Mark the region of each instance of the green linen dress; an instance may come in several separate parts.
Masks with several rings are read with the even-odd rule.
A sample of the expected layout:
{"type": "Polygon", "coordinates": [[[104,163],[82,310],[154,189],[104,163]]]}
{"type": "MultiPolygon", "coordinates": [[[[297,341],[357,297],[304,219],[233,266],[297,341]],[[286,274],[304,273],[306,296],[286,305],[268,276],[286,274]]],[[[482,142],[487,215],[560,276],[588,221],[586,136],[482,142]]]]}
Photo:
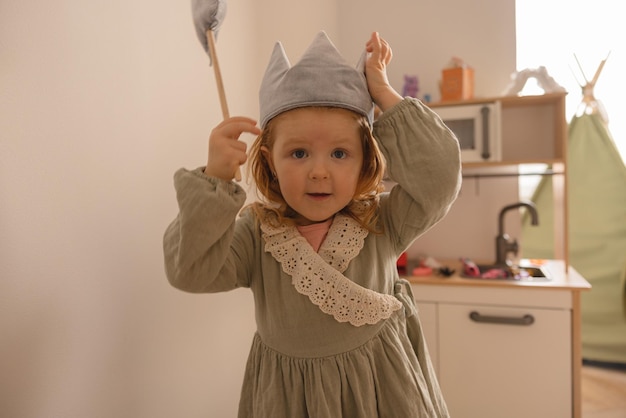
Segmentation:
{"type": "Polygon", "coordinates": [[[180,212],[164,233],[164,252],[167,277],[173,286],[189,292],[220,292],[242,287],[250,288],[254,295],[257,330],[254,336],[242,387],[239,409],[239,418],[347,417],[356,418],[448,417],[448,412],[433,370],[408,282],[398,277],[396,259],[418,237],[443,217],[456,197],[460,186],[460,157],[458,144],[454,136],[433,112],[416,99],[408,98],[383,114],[374,124],[374,133],[388,162],[388,174],[397,185],[381,195],[379,211],[384,234],[369,233],[349,217],[339,214],[335,216],[325,239],[317,253],[294,226],[274,227],[256,220],[251,210],[242,210],[246,194],[238,184],[205,176],[201,169],[177,171],[174,178],[180,212]]]}

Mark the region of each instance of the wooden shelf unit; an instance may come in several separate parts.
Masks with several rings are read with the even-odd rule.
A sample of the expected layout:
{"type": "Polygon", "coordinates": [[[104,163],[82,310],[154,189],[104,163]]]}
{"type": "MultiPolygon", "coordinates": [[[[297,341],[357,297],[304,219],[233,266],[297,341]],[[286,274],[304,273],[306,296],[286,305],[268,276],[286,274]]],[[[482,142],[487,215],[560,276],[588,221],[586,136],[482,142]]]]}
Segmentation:
{"type": "Polygon", "coordinates": [[[567,123],[565,117],[565,99],[567,92],[525,96],[513,96],[482,98],[460,101],[447,101],[427,104],[436,112],[441,107],[473,105],[499,102],[501,111],[501,157],[499,161],[477,162],[463,162],[464,171],[471,170],[474,174],[478,169],[517,166],[531,164],[544,164],[552,167],[551,175],[553,190],[554,214],[554,258],[564,260],[569,267],[568,244],[567,180],[567,123]]]}

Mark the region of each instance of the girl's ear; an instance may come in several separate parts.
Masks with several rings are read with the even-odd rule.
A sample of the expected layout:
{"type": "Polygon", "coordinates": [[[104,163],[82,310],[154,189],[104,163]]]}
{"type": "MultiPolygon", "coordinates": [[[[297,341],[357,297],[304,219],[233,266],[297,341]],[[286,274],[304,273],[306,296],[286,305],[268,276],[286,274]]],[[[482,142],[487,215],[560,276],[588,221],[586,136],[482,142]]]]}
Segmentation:
{"type": "Polygon", "coordinates": [[[264,145],[260,147],[260,150],[268,165],[272,173],[275,173],[272,156],[271,155],[271,151],[264,145]]]}

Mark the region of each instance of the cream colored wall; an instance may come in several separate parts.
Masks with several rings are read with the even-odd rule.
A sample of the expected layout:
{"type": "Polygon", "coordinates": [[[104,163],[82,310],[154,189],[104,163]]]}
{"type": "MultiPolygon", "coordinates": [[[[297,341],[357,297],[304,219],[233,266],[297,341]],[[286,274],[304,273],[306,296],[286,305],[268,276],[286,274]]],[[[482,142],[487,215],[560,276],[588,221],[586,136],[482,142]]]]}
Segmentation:
{"type": "MultiPolygon", "coordinates": [[[[191,26],[190,2],[154,0],[92,2],[61,0],[53,2],[3,1],[0,14],[0,147],[0,313],[0,415],[4,417],[186,417],[233,416],[244,361],[251,342],[253,309],[248,291],[204,297],[177,292],[166,283],[162,266],[161,239],[164,228],[177,212],[171,174],[180,166],[196,167],[206,161],[206,141],[210,128],[221,120],[211,69],[191,26]]],[[[252,1],[232,3],[218,41],[231,112],[256,114],[255,84],[247,74],[257,65],[253,54],[256,26],[252,1]]]]}
{"type": "Polygon", "coordinates": [[[420,84],[420,96],[429,93],[434,101],[440,100],[439,87],[441,70],[447,66],[452,57],[460,57],[475,69],[475,96],[495,96],[501,93],[508,83],[510,74],[515,70],[515,1],[481,0],[463,1],[447,0],[426,2],[422,1],[396,0],[386,3],[374,0],[343,0],[338,2],[341,19],[339,29],[342,46],[356,58],[366,39],[373,30],[380,32],[390,43],[395,54],[389,72],[389,80],[401,91],[404,74],[418,75],[420,84]]]}
{"type": "MultiPolygon", "coordinates": [[[[0,197],[0,415],[10,417],[227,417],[235,415],[243,369],[254,329],[251,295],[245,290],[215,295],[188,295],[168,286],[162,268],[161,239],[164,228],[177,213],[171,174],[181,166],[192,168],[204,163],[209,130],[221,120],[213,73],[192,29],[189,1],[144,0],[96,2],[65,0],[37,3],[7,0],[0,7],[0,197]]],[[[391,31],[406,5],[400,1],[383,14],[374,14],[360,2],[353,11],[337,0],[290,2],[245,0],[231,3],[217,43],[231,114],[257,115],[257,88],[275,39],[281,39],[294,63],[317,30],[325,28],[342,49],[361,48],[371,28],[379,24],[391,33],[398,57],[409,54],[422,40],[391,31]]],[[[443,63],[425,53],[414,55],[425,75],[439,70],[443,63]]],[[[478,42],[459,45],[470,59],[478,61],[478,42]]],[[[499,0],[478,1],[480,8],[500,4],[499,0]]],[[[404,61],[400,57],[393,77],[396,83],[404,61]]],[[[512,26],[510,11],[514,1],[508,3],[505,21],[512,26]]],[[[444,46],[447,40],[429,37],[428,42],[444,46]]],[[[501,42],[515,44],[509,29],[501,42]]],[[[448,42],[456,42],[458,37],[451,33],[448,42]]],[[[453,47],[444,56],[459,53],[453,47]]]]}

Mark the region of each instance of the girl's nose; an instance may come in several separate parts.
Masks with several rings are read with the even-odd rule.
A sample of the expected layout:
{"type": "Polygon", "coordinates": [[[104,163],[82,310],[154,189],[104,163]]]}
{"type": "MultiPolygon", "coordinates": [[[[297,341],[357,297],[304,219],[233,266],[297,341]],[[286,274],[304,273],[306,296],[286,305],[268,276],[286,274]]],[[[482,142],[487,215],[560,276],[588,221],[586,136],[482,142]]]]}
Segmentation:
{"type": "Polygon", "coordinates": [[[313,180],[318,180],[327,179],[329,176],[329,172],[326,166],[323,162],[314,162],[309,173],[309,178],[313,180]]]}

